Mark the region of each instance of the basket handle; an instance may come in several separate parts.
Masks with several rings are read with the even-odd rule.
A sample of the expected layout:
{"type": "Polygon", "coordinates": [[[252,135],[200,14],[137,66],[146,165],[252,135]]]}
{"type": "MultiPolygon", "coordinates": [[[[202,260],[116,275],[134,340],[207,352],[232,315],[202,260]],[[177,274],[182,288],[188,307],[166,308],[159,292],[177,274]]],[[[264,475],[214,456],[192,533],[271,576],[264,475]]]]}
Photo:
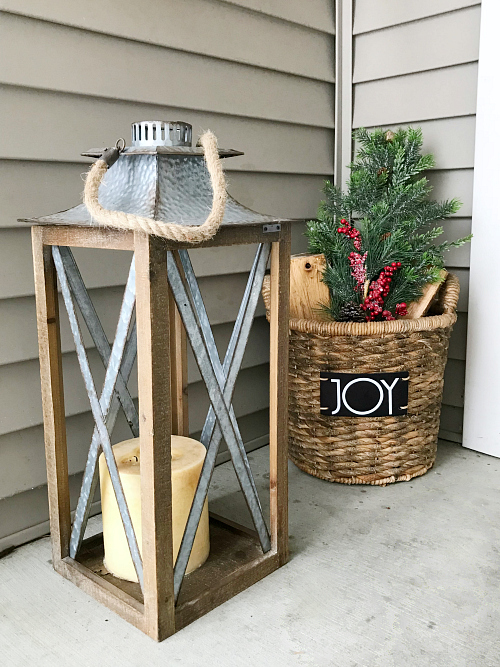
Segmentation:
{"type": "Polygon", "coordinates": [[[444,284],[442,303],[443,314],[449,314],[454,313],[457,307],[460,291],[460,285],[458,277],[456,275],[449,273],[444,284]]]}

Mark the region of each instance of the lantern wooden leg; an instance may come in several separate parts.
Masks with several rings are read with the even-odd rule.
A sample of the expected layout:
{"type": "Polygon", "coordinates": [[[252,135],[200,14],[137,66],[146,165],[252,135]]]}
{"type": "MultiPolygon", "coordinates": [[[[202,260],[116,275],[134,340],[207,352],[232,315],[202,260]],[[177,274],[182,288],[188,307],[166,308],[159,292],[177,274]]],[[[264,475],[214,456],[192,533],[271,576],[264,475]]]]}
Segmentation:
{"type": "Polygon", "coordinates": [[[145,631],[153,638],[159,641],[175,633],[173,571],[171,468],[171,455],[170,438],[171,434],[169,346],[169,294],[167,276],[167,256],[164,244],[157,238],[136,232],[135,237],[136,269],[139,409],[141,464],[142,541],[143,549],[145,631]]]}
{"type": "Polygon", "coordinates": [[[288,386],[287,378],[288,370],[289,300],[290,260],[290,225],[284,225],[282,229],[282,240],[272,244],[271,257],[271,266],[270,345],[270,503],[271,535],[273,549],[277,551],[280,565],[286,563],[289,557],[288,536],[288,386]]]}
{"type": "Polygon", "coordinates": [[[59,314],[56,271],[51,253],[51,247],[43,244],[43,229],[34,227],[32,231],[34,270],[39,346],[40,368],[42,380],[42,394],[47,472],[49,510],[52,546],[53,565],[57,568],[59,562],[68,555],[71,526],[65,418],[59,314]]]}

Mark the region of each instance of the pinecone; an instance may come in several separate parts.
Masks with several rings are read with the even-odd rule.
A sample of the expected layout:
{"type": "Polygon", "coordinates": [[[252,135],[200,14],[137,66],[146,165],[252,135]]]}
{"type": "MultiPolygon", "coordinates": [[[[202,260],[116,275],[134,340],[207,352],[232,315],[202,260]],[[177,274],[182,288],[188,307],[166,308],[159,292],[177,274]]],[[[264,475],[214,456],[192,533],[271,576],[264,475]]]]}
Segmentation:
{"type": "Polygon", "coordinates": [[[358,304],[356,304],[353,302],[346,302],[342,307],[339,314],[337,321],[342,322],[364,322],[366,318],[364,313],[358,304]]]}

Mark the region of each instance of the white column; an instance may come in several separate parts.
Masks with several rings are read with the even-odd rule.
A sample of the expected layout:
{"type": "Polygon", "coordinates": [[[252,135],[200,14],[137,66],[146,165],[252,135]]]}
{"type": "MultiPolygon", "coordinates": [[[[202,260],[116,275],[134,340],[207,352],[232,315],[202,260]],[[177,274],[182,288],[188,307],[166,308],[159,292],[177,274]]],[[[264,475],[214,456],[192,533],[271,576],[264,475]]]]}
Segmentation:
{"type": "Polygon", "coordinates": [[[498,256],[500,245],[500,86],[500,2],[496,0],[482,0],[478,84],[472,231],[474,236],[471,249],[470,284],[463,445],[468,448],[500,457],[500,312],[500,262],[498,256]]]}

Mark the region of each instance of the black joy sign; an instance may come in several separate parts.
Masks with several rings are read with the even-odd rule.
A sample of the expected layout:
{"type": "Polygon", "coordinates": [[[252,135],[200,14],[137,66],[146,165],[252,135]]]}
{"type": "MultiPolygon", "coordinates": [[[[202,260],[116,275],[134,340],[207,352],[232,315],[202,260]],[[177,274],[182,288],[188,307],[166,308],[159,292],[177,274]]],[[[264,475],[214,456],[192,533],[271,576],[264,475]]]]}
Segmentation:
{"type": "Polygon", "coordinates": [[[350,417],[369,416],[373,417],[406,415],[408,406],[408,384],[409,372],[388,373],[360,374],[325,372],[320,372],[320,410],[322,415],[350,417]]]}

